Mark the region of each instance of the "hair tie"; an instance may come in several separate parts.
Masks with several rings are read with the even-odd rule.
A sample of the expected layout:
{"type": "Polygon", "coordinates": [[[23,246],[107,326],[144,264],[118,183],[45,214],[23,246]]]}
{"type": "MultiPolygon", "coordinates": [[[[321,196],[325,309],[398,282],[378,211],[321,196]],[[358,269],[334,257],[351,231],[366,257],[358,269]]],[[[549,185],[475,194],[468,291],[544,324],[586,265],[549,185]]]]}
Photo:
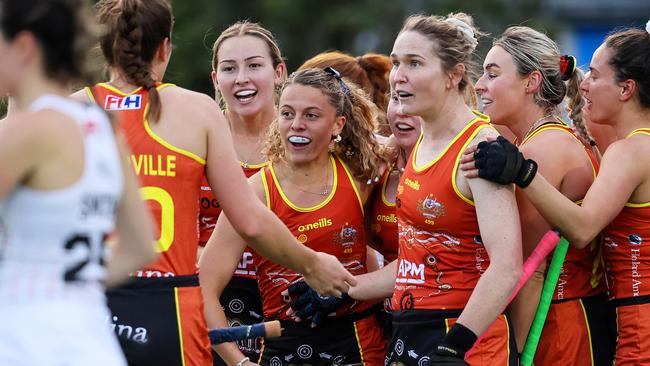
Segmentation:
{"type": "Polygon", "coordinates": [[[444,22],[450,23],[456,25],[461,32],[464,36],[471,44],[474,49],[477,46],[478,42],[475,36],[475,34],[471,27],[465,22],[459,19],[454,17],[446,18],[444,22]]]}
{"type": "Polygon", "coordinates": [[[564,55],[560,57],[560,69],[561,79],[564,81],[568,81],[573,75],[575,71],[576,67],[576,60],[574,56],[570,55],[564,55]]]}
{"type": "Polygon", "coordinates": [[[335,77],[334,78],[338,80],[341,88],[344,94],[349,97],[351,96],[351,93],[349,88],[342,79],[341,75],[340,74],[337,70],[329,66],[323,69],[326,73],[331,75],[335,77]]]}

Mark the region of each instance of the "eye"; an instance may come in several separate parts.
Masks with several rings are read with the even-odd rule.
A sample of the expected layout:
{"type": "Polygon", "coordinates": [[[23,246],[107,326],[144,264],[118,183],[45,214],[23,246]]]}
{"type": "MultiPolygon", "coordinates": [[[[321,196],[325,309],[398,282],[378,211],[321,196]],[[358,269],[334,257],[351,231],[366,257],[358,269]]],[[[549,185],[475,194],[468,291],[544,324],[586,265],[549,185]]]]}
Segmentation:
{"type": "Polygon", "coordinates": [[[396,60],[392,60],[392,64],[394,67],[398,67],[399,65],[399,61],[396,60]]]}
{"type": "Polygon", "coordinates": [[[222,66],[220,69],[220,71],[225,72],[230,72],[234,70],[234,67],[232,66],[222,66]]]}
{"type": "Polygon", "coordinates": [[[260,63],[253,63],[248,66],[253,69],[254,69],[258,68],[262,66],[260,63]]]}
{"type": "Polygon", "coordinates": [[[280,112],[280,116],[284,119],[291,119],[293,117],[293,113],[291,111],[285,110],[280,112]]]}
{"type": "Polygon", "coordinates": [[[497,77],[497,75],[492,73],[488,73],[486,74],[489,81],[490,80],[491,80],[497,77]]]}
{"type": "Polygon", "coordinates": [[[416,60],[411,60],[409,63],[409,65],[413,67],[420,66],[421,64],[421,62],[416,60]]]}
{"type": "Polygon", "coordinates": [[[318,118],[319,117],[316,113],[308,112],[306,115],[307,118],[311,120],[314,120],[318,118]]]}

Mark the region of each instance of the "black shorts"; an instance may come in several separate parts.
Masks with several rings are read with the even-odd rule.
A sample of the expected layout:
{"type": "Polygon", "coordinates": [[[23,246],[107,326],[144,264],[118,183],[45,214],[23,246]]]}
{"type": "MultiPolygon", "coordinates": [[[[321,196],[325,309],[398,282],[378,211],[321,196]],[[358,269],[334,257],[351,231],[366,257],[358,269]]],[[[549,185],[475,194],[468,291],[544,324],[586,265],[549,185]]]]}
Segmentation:
{"type": "Polygon", "coordinates": [[[324,366],[337,365],[357,365],[382,366],[385,352],[385,343],[384,338],[374,315],[378,308],[372,308],[358,314],[328,319],[316,328],[311,329],[309,321],[298,323],[280,320],[283,331],[282,337],[264,340],[259,364],[274,366],[303,365],[320,365],[324,366]]]}
{"type": "MultiPolygon", "coordinates": [[[[224,290],[220,298],[220,302],[224,309],[228,322],[229,326],[235,326],[255,324],[263,321],[263,314],[261,298],[256,279],[234,276],[224,290]]],[[[257,360],[260,356],[261,344],[261,338],[255,338],[236,342],[242,352],[253,361],[257,360]]],[[[222,366],[226,365],[217,354],[213,350],[213,366],[222,366]]]]}
{"type": "MultiPolygon", "coordinates": [[[[386,365],[426,366],[434,350],[460,314],[462,310],[406,310],[393,312],[392,336],[387,348],[386,365]]],[[[512,329],[508,326],[506,315],[500,315],[495,322],[491,325],[472,350],[466,354],[465,360],[473,366],[501,365],[506,366],[518,366],[517,350],[512,329]]]]}
{"type": "Polygon", "coordinates": [[[163,278],[133,278],[127,285],[107,291],[108,305],[112,313],[110,325],[119,339],[120,344],[130,366],[139,365],[175,366],[182,365],[204,365],[211,364],[210,345],[203,313],[203,302],[197,276],[178,276],[163,278]]]}

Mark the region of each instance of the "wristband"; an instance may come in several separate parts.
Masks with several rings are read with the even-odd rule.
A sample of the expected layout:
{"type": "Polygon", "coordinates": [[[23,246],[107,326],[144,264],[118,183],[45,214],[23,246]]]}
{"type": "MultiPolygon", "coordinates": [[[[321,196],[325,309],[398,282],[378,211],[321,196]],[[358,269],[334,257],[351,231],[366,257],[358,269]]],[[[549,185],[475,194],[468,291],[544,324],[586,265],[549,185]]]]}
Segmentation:
{"type": "Polygon", "coordinates": [[[250,361],[250,358],[248,357],[244,357],[243,359],[238,362],[235,366],[243,366],[246,362],[250,361]]]}
{"type": "Polygon", "coordinates": [[[459,323],[455,323],[451,328],[437,348],[437,350],[462,358],[464,357],[465,353],[471,349],[478,338],[470,329],[459,323]]]}

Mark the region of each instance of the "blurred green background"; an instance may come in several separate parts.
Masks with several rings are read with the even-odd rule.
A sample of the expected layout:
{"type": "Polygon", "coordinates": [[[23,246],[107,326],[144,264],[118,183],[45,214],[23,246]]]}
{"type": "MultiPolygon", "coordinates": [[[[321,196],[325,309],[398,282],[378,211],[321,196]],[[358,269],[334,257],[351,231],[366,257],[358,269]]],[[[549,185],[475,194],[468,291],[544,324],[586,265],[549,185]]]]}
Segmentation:
{"type": "MultiPolygon", "coordinates": [[[[276,35],[290,72],[295,70],[302,62],[320,52],[334,49],[344,51],[356,56],[367,52],[390,53],[393,41],[407,15],[420,13],[445,15],[450,12],[464,11],[472,15],[478,28],[491,34],[479,43],[477,55],[481,59],[490,47],[491,37],[498,36],[508,25],[527,25],[545,32],[559,43],[562,52],[576,55],[581,66],[587,66],[592,53],[609,31],[625,26],[644,26],[650,14],[650,1],[628,0],[521,0],[387,0],[383,1],[361,0],[356,1],[338,0],[320,1],[310,0],[171,0],[176,20],[173,34],[174,52],[165,80],[187,88],[213,95],[214,93],[210,80],[212,44],[222,30],[238,20],[247,19],[261,23],[276,35]]],[[[4,114],[5,105],[0,102],[0,115],[4,114]]]]}

